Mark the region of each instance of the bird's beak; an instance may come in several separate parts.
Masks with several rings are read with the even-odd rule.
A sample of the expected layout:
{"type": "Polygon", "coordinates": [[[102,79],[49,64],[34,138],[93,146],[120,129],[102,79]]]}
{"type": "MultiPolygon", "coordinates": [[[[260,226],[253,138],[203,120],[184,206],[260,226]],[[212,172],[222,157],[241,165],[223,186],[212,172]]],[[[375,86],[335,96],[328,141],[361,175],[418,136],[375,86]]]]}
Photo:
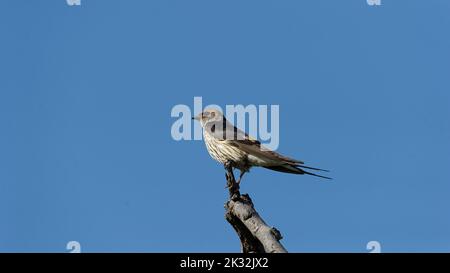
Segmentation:
{"type": "Polygon", "coordinates": [[[196,120],[199,121],[200,119],[201,114],[198,115],[193,117],[192,116],[192,120],[196,120]]]}

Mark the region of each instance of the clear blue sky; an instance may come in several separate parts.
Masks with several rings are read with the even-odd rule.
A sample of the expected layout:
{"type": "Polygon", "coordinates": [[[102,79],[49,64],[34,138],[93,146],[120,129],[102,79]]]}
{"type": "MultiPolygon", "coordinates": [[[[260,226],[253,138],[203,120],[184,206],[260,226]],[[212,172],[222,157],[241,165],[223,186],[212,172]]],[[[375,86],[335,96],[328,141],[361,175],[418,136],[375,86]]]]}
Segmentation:
{"type": "Polygon", "coordinates": [[[69,7],[64,0],[42,1],[2,1],[0,14],[0,251],[64,252],[67,241],[80,241],[83,252],[115,251],[164,252],[239,252],[239,240],[223,217],[226,196],[223,168],[211,159],[201,141],[174,141],[170,136],[172,106],[182,103],[192,106],[194,96],[203,96],[204,104],[280,104],[280,145],[278,151],[305,161],[311,165],[331,169],[332,181],[255,169],[243,179],[242,192],[249,192],[263,218],[283,232],[285,247],[292,252],[367,252],[366,243],[373,240],[380,241],[383,252],[450,251],[450,16],[450,2],[442,0],[383,0],[380,7],[369,7],[364,0],[342,1],[259,1],[163,0],[105,1],[83,0],[80,7],[69,7]]]}

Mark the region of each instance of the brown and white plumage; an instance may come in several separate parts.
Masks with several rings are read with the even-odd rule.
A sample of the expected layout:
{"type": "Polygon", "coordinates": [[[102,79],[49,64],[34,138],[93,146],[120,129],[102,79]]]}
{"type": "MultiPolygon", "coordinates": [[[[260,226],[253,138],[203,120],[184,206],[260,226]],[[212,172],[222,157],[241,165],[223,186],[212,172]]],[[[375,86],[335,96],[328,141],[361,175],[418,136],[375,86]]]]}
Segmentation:
{"type": "Polygon", "coordinates": [[[322,171],[326,170],[305,166],[304,162],[287,157],[266,148],[257,140],[252,138],[242,131],[237,128],[227,121],[221,112],[215,109],[207,109],[192,119],[200,121],[203,128],[203,136],[208,151],[212,158],[223,164],[231,162],[233,166],[241,171],[239,181],[245,173],[249,171],[251,167],[258,166],[276,171],[297,174],[306,174],[328,179],[329,177],[323,176],[306,171],[303,169],[322,171]]]}

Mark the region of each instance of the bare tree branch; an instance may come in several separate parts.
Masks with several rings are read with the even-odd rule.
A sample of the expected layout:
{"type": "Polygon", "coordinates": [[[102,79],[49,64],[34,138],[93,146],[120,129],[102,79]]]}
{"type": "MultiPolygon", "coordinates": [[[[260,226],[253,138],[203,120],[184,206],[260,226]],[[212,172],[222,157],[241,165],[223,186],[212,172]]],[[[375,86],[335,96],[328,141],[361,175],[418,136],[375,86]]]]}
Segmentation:
{"type": "Polygon", "coordinates": [[[269,227],[259,215],[255,209],[252,200],[248,194],[241,195],[239,189],[239,184],[236,183],[231,164],[227,163],[225,165],[227,184],[229,191],[229,199],[225,205],[226,212],[225,215],[226,220],[229,222],[236,232],[240,239],[243,253],[287,253],[287,251],[279,241],[282,237],[279,231],[273,227],[269,227]]]}

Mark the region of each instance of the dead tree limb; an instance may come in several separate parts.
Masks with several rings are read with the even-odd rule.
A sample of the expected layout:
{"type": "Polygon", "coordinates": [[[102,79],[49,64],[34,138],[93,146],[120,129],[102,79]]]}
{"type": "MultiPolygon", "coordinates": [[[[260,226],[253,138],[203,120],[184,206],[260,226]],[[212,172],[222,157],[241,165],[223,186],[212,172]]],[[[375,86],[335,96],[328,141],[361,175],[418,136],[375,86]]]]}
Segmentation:
{"type": "Polygon", "coordinates": [[[225,219],[229,222],[236,232],[240,239],[242,251],[244,253],[287,253],[287,251],[279,241],[282,239],[281,233],[275,228],[268,226],[255,210],[253,202],[248,194],[241,195],[239,189],[239,184],[237,184],[232,169],[232,165],[228,163],[225,166],[227,183],[227,187],[229,190],[229,199],[225,205],[225,219]]]}

